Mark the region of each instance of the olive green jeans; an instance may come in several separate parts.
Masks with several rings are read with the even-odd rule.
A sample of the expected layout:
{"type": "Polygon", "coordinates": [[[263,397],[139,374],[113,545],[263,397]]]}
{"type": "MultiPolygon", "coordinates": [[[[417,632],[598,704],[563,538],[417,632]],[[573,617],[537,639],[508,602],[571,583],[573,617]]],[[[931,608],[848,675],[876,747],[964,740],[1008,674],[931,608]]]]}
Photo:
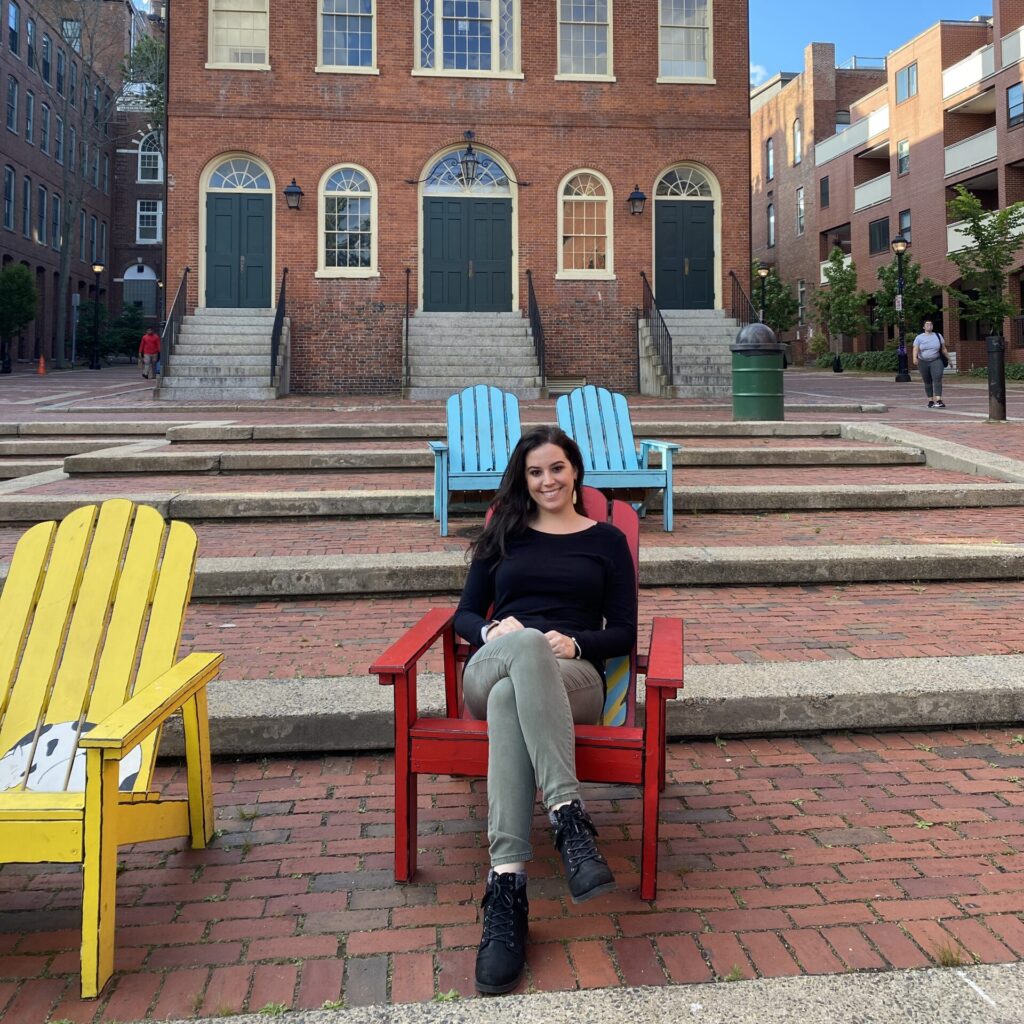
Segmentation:
{"type": "Polygon", "coordinates": [[[537,788],[546,807],[556,806],[581,796],[575,768],[574,723],[593,724],[599,720],[604,703],[604,683],[598,670],[589,661],[556,659],[543,633],[535,629],[524,629],[499,637],[481,647],[465,666],[463,686],[466,705],[473,717],[488,722],[489,754],[487,786],[489,854],[492,865],[532,860],[530,833],[537,788]]]}

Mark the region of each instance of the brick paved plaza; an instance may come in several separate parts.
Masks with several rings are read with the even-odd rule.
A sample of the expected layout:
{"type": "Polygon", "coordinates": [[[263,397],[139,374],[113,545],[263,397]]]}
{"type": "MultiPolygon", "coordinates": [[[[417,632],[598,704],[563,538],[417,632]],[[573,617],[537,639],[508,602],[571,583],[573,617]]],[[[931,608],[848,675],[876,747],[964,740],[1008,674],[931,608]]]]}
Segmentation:
{"type": "MultiPolygon", "coordinates": [[[[632,788],[588,787],[588,801],[620,891],[578,908],[569,903],[555,853],[544,837],[531,876],[531,944],[523,991],[544,992],[1024,961],[1024,725],[1006,720],[995,726],[860,731],[847,728],[671,740],[662,821],[658,900],[647,904],[637,897],[640,801],[632,788]]],[[[119,859],[116,974],[98,1001],[79,1000],[80,870],[12,864],[0,869],[0,1018],[13,1024],[178,1019],[264,1009],[421,1002],[452,992],[470,997],[486,852],[483,783],[443,777],[420,786],[419,874],[409,886],[392,883],[392,760],[387,750],[353,754],[339,735],[337,749],[298,756],[224,753],[214,764],[218,836],[207,852],[177,842],[123,847],[119,859]]],[[[693,512],[677,501],[676,532],[665,535],[657,512],[642,523],[641,555],[799,550],[813,556],[847,544],[895,561],[918,548],[1017,553],[1024,525],[1024,505],[998,456],[1024,464],[1024,421],[985,423],[986,392],[974,382],[947,382],[947,412],[928,413],[915,385],[895,386],[889,378],[798,372],[787,375],[788,424],[874,424],[975,452],[978,470],[939,468],[928,460],[876,464],[786,464],[786,450],[872,451],[879,442],[842,436],[680,437],[683,448],[757,452],[778,464],[683,466],[677,486],[697,489],[877,487],[879,494],[918,487],[923,507],[809,507],[693,512]],[[1009,488],[995,505],[937,508],[927,494],[986,485],[1009,488]],[[860,412],[855,403],[878,403],[887,411],[860,412]]],[[[641,634],[656,613],[685,619],[687,665],[724,672],[816,662],[825,681],[836,668],[886,661],[896,687],[928,658],[953,666],[970,655],[1006,656],[1008,690],[1016,687],[1024,641],[1024,571],[968,580],[937,569],[927,578],[803,579],[798,582],[642,585],[641,634]]],[[[197,590],[185,627],[185,648],[224,651],[226,681],[329,679],[339,710],[373,658],[429,607],[453,605],[456,594],[440,584],[434,590],[235,596],[197,590]]],[[[162,441],[164,424],[378,424],[382,437],[236,444],[250,452],[426,451],[425,440],[386,436],[390,424],[440,423],[441,404],[297,396],[270,406],[189,408],[156,405],[133,368],[7,378],[0,387],[0,424],[103,424],[116,448],[140,441],[117,433],[117,423],[157,423],[148,453],[225,451],[226,443],[162,441]]],[[[372,470],[323,471],[54,473],[0,482],[0,564],[31,518],[28,501],[80,500],[123,494],[160,501],[223,494],[408,492],[414,497],[431,488],[430,468],[372,470]]],[[[195,521],[204,560],[356,556],[457,558],[473,534],[476,513],[455,515],[450,537],[441,537],[426,512],[241,518],[211,513],[195,521]]],[[[728,407],[632,398],[638,423],[728,423],[728,407]]],[[[65,437],[55,425],[52,434],[3,434],[0,464],[29,457],[30,442],[65,437]]],[[[157,772],[167,790],[183,789],[182,768],[171,758],[157,772]]],[[[530,402],[524,421],[553,420],[552,402],[530,402]]],[[[1024,392],[1010,390],[1010,417],[1019,412],[1024,392]]]]}

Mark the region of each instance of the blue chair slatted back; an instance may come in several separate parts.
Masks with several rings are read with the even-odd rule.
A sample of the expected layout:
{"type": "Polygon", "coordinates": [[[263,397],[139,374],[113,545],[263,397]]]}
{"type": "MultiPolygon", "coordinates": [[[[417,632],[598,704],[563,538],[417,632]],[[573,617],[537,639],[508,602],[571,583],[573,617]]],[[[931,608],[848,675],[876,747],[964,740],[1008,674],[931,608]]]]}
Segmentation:
{"type": "Polygon", "coordinates": [[[449,397],[446,407],[450,474],[489,472],[503,473],[507,465],[511,452],[521,435],[521,429],[518,400],[514,394],[504,392],[493,386],[475,385],[449,397]]]}
{"type": "Polygon", "coordinates": [[[623,394],[613,394],[606,389],[588,385],[559,398],[555,404],[559,426],[575,440],[580,448],[587,471],[637,471],[640,467],[627,402],[623,394]]]}

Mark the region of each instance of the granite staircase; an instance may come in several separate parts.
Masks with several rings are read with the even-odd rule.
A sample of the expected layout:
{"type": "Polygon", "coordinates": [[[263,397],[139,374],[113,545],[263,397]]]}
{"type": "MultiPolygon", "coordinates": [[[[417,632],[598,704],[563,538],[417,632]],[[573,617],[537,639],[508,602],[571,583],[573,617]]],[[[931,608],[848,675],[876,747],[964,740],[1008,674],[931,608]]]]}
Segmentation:
{"type": "MultiPolygon", "coordinates": [[[[727,317],[723,309],[710,310],[662,310],[662,316],[672,339],[673,380],[667,381],[658,366],[654,368],[657,389],[666,397],[688,398],[727,397],[731,394],[731,354],[729,346],[734,342],[739,329],[737,321],[727,317]]],[[[640,322],[640,335],[643,344],[649,336],[645,321],[640,322]]]]}
{"type": "Polygon", "coordinates": [[[157,398],[174,401],[224,401],[274,399],[288,393],[289,319],[285,317],[276,365],[272,374],[270,364],[275,310],[269,309],[196,308],[194,315],[184,317],[180,334],[172,352],[164,354],[162,372],[157,389],[157,398]]]}
{"type": "Polygon", "coordinates": [[[471,385],[488,384],[513,393],[522,400],[542,397],[543,386],[528,320],[519,311],[488,313],[452,313],[420,312],[410,319],[407,343],[408,381],[404,396],[413,399],[442,399],[471,385]]]}

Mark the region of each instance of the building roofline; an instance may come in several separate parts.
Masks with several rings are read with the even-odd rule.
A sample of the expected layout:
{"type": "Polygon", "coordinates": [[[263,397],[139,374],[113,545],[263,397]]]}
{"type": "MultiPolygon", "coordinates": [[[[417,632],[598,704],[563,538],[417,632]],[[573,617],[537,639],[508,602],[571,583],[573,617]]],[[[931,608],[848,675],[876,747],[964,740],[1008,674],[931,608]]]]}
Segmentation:
{"type": "Polygon", "coordinates": [[[992,19],[989,15],[987,20],[965,19],[941,19],[927,27],[910,39],[889,51],[889,56],[895,54],[911,45],[929,33],[944,26],[985,26],[992,29],[992,19]]]}

